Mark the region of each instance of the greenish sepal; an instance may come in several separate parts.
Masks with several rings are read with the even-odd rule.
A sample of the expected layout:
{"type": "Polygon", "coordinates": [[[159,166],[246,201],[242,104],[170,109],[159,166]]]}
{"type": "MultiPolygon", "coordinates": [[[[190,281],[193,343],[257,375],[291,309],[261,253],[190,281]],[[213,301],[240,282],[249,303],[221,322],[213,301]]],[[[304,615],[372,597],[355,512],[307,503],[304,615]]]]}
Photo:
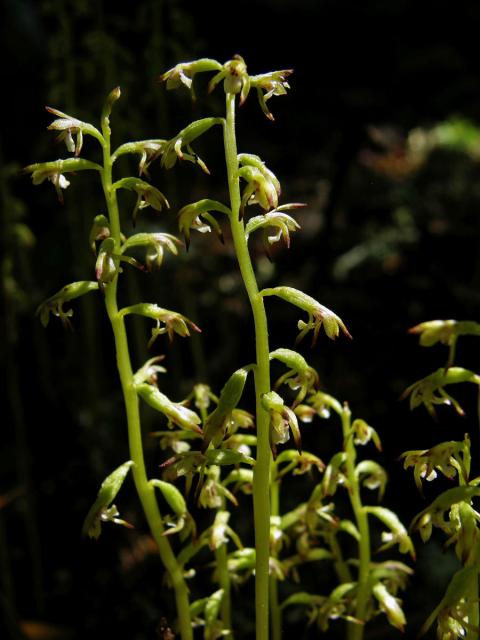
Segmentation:
{"type": "Polygon", "coordinates": [[[355,474],[357,478],[361,480],[362,484],[369,489],[372,490],[378,489],[378,498],[380,502],[384,496],[387,480],[387,474],[384,468],[376,462],[371,460],[362,460],[355,468],[355,474]]]}
{"type": "Polygon", "coordinates": [[[396,514],[392,511],[386,508],[377,506],[364,507],[364,511],[369,514],[373,515],[383,523],[391,532],[381,534],[384,543],[377,551],[382,551],[398,543],[400,553],[409,553],[414,560],[415,558],[415,550],[411,539],[406,529],[396,514]]]}
{"type": "Polygon", "coordinates": [[[68,284],[55,294],[39,305],[36,311],[36,315],[40,317],[41,324],[45,327],[48,325],[50,313],[60,318],[65,325],[70,326],[69,318],[74,314],[71,309],[65,311],[62,306],[67,302],[84,295],[99,288],[98,283],[91,281],[79,281],[68,284]]]}
{"type": "Polygon", "coordinates": [[[177,488],[176,486],[169,482],[158,479],[153,479],[149,481],[153,487],[158,488],[169,505],[177,516],[182,516],[186,514],[187,508],[185,500],[181,492],[177,488]]]}
{"type": "Polygon", "coordinates": [[[208,416],[204,428],[204,441],[202,447],[202,451],[206,451],[211,441],[216,448],[227,435],[228,420],[233,411],[237,406],[242,396],[248,374],[253,365],[238,369],[232,374],[227,382],[221,390],[217,406],[213,412],[208,416]]]}
{"type": "Polygon", "coordinates": [[[361,537],[358,529],[356,525],[350,520],[342,519],[338,524],[339,531],[343,531],[347,533],[359,543],[361,537]]]}
{"type": "Polygon", "coordinates": [[[187,160],[199,165],[205,173],[209,173],[208,169],[205,164],[193,151],[189,146],[192,142],[207,131],[216,124],[223,125],[224,121],[223,118],[208,117],[193,122],[182,130],[173,138],[167,142],[163,149],[161,163],[164,168],[169,169],[173,167],[178,159],[183,160],[187,160]],[[186,147],[187,151],[186,154],[181,147],[186,147]]]}
{"type": "Polygon", "coordinates": [[[103,146],[104,142],[103,137],[99,130],[89,123],[84,122],[77,119],[56,109],[47,106],[46,109],[49,113],[58,116],[58,119],[53,121],[46,129],[61,131],[59,139],[65,141],[68,151],[75,153],[75,157],[79,155],[83,144],[83,134],[89,135],[97,139],[103,146]],[[72,139],[72,133],[78,137],[75,145],[72,139]]]}
{"type": "Polygon", "coordinates": [[[190,336],[190,328],[197,332],[201,332],[201,329],[193,322],[181,314],[167,309],[162,308],[153,303],[138,303],[138,304],[125,307],[118,312],[119,316],[122,317],[131,314],[139,315],[156,320],[156,325],[152,330],[152,335],[147,347],[150,347],[159,335],[167,334],[171,341],[175,334],[185,337],[190,336]]]}
{"type": "Polygon", "coordinates": [[[372,586],[372,592],[379,603],[381,609],[386,615],[391,625],[403,632],[406,624],[406,619],[402,609],[398,598],[394,597],[383,583],[378,582],[372,586]]]}
{"type": "Polygon", "coordinates": [[[33,185],[41,184],[45,179],[58,175],[86,170],[90,170],[103,171],[102,167],[98,164],[81,158],[69,158],[65,159],[60,159],[53,161],[32,164],[25,167],[22,172],[31,174],[33,185]]]}
{"type": "Polygon", "coordinates": [[[264,229],[264,248],[269,256],[269,246],[283,239],[288,249],[290,246],[290,233],[300,229],[300,225],[290,216],[280,211],[281,206],[275,209],[262,215],[256,216],[250,219],[246,225],[245,230],[247,240],[251,233],[259,229],[264,229]],[[268,229],[275,229],[274,234],[268,233],[268,229]]]}
{"type": "Polygon", "coordinates": [[[301,331],[297,339],[297,342],[303,338],[309,330],[313,330],[313,343],[315,343],[321,326],[323,325],[325,332],[329,338],[334,339],[339,336],[340,330],[348,337],[352,338],[341,318],[329,309],[318,302],[312,297],[297,289],[286,286],[279,286],[281,287],[268,288],[261,291],[259,295],[263,296],[270,296],[274,295],[294,305],[307,312],[309,316],[307,323],[299,321],[298,326],[301,331]]]}
{"type": "Polygon", "coordinates": [[[281,192],[281,187],[280,183],[273,172],[267,168],[265,164],[258,155],[244,153],[240,153],[237,157],[239,165],[255,167],[257,169],[263,174],[265,178],[272,182],[279,196],[281,192]]]}
{"type": "Polygon", "coordinates": [[[96,242],[102,242],[111,235],[110,223],[108,219],[105,215],[101,214],[96,216],[95,215],[89,235],[89,243],[93,253],[97,252],[96,251],[96,242]]]}
{"type": "Polygon", "coordinates": [[[178,224],[180,232],[184,234],[187,251],[190,243],[190,229],[196,229],[202,233],[209,232],[213,228],[223,244],[223,234],[219,225],[215,218],[209,214],[212,211],[223,213],[230,217],[232,211],[221,203],[215,200],[207,199],[202,200],[186,205],[179,211],[178,218],[178,224]]]}
{"type": "Polygon", "coordinates": [[[193,61],[180,63],[175,66],[164,73],[159,77],[159,81],[166,81],[167,90],[175,89],[179,87],[184,86],[191,90],[193,99],[195,96],[192,85],[193,78],[197,73],[217,71],[222,70],[222,64],[214,59],[208,58],[203,58],[193,61]]]}
{"type": "Polygon", "coordinates": [[[150,140],[135,141],[122,144],[116,149],[111,158],[112,164],[121,156],[127,154],[133,154],[140,155],[139,170],[139,175],[148,175],[148,169],[151,163],[155,161],[162,153],[167,141],[163,139],[148,139],[150,140]]]}
{"type": "Polygon", "coordinates": [[[216,465],[220,466],[229,465],[233,465],[243,463],[254,466],[255,462],[253,458],[233,449],[224,449],[208,449],[204,454],[207,465],[216,465]]]}
{"type": "Polygon", "coordinates": [[[149,206],[160,212],[164,208],[170,208],[168,201],[162,192],[145,181],[135,177],[126,177],[112,184],[112,189],[116,190],[121,188],[134,191],[137,195],[137,200],[132,215],[132,222],[135,227],[137,216],[139,211],[149,206]]]}
{"type": "Polygon", "coordinates": [[[401,395],[399,399],[404,399],[410,395],[410,408],[413,409],[423,404],[431,415],[435,418],[435,410],[434,405],[453,405],[458,414],[464,415],[464,411],[457,401],[449,394],[445,391],[444,386],[451,384],[456,384],[465,382],[469,382],[480,385],[480,376],[469,370],[459,367],[451,367],[447,369],[442,368],[409,386],[401,395]]]}
{"type": "Polygon", "coordinates": [[[195,412],[180,404],[172,402],[167,396],[160,392],[158,388],[150,384],[142,383],[135,386],[138,395],[148,404],[156,410],[162,413],[167,417],[169,421],[184,429],[190,430],[202,433],[200,426],[201,419],[195,412]]]}
{"type": "Polygon", "coordinates": [[[336,492],[338,485],[346,483],[346,478],[343,467],[347,459],[347,454],[343,450],[333,455],[325,470],[321,485],[322,485],[322,496],[333,496],[336,492]]]}
{"type": "Polygon", "coordinates": [[[138,233],[126,239],[121,248],[122,254],[130,249],[138,247],[146,247],[146,269],[151,272],[154,268],[158,268],[162,266],[165,250],[166,248],[174,255],[178,255],[178,246],[182,245],[181,241],[171,234],[165,233],[138,233]]]}
{"type": "Polygon", "coordinates": [[[250,79],[251,87],[256,88],[258,100],[262,110],[266,117],[273,121],[274,117],[268,108],[266,102],[273,96],[285,95],[290,87],[286,79],[294,72],[292,68],[287,70],[282,70],[251,76],[250,79]]]}
{"type": "Polygon", "coordinates": [[[299,591],[291,595],[284,599],[280,606],[281,610],[289,606],[296,606],[301,605],[310,606],[315,603],[318,596],[303,591],[299,591]]]}
{"type": "MultiPolygon", "coordinates": [[[[107,477],[102,483],[96,500],[89,511],[83,525],[82,530],[83,535],[93,538],[98,538],[101,532],[101,522],[107,520],[112,519],[115,523],[117,518],[110,518],[107,509],[113,501],[118,493],[130,469],[135,464],[131,459],[120,466],[107,477]]],[[[122,521],[118,521],[119,524],[127,524],[122,521]]]]}
{"type": "Polygon", "coordinates": [[[160,355],[149,359],[145,363],[141,368],[137,370],[133,377],[133,382],[135,386],[145,382],[149,382],[150,384],[154,384],[156,382],[158,373],[163,373],[167,371],[166,369],[157,363],[163,360],[165,356],[160,355]]]}

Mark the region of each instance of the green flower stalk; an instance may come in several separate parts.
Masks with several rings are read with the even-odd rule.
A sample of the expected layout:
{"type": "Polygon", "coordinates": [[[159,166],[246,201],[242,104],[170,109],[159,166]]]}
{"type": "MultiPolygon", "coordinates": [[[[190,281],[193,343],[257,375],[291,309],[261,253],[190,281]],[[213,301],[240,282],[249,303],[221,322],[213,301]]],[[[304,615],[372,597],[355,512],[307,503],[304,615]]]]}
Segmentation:
{"type": "MultiPolygon", "coordinates": [[[[223,81],[225,96],[225,119],[204,118],[186,128],[170,141],[161,161],[169,166],[175,162],[174,151],[181,160],[179,151],[184,143],[189,141],[215,124],[222,124],[229,197],[228,208],[215,201],[205,199],[181,208],[179,219],[179,226],[189,244],[191,228],[203,232],[213,229],[223,242],[223,234],[212,212],[227,214],[236,255],[253,316],[255,332],[256,360],[253,368],[255,384],[257,441],[253,483],[255,543],[256,640],[269,640],[269,589],[276,594],[275,577],[270,576],[270,492],[272,452],[276,453],[276,445],[287,441],[290,429],[300,450],[300,434],[296,415],[271,388],[268,326],[263,297],[277,294],[308,312],[309,323],[300,321],[301,337],[312,328],[316,339],[322,322],[328,336],[335,339],[341,330],[349,336],[347,329],[339,317],[312,298],[289,287],[281,287],[260,291],[248,247],[249,236],[258,229],[274,228],[276,233],[265,238],[266,247],[282,238],[289,247],[291,233],[300,227],[293,218],[284,212],[303,206],[297,203],[279,206],[280,183],[273,173],[256,154],[238,153],[236,134],[236,100],[241,106],[255,87],[260,105],[265,115],[274,120],[265,102],[273,96],[285,94],[289,86],[286,80],[293,70],[276,71],[256,76],[249,75],[245,61],[240,56],[236,56],[222,65],[210,58],[178,64],[160,77],[167,82],[167,89],[185,86],[191,90],[195,73],[216,70],[216,74],[209,83],[210,92],[223,81]],[[244,223],[247,207],[258,205],[265,212],[244,223]]],[[[204,446],[217,446],[222,439],[223,416],[219,411],[206,427],[204,446]]],[[[309,371],[296,371],[294,367],[287,377],[297,375],[301,389],[297,399],[298,403],[316,381],[316,376],[309,371]]],[[[279,634],[278,617],[275,613],[275,636],[279,634]]],[[[278,503],[275,492],[272,499],[278,503]]]]}
{"type": "MultiPolygon", "coordinates": [[[[61,202],[63,198],[61,191],[70,185],[63,174],[92,169],[100,174],[108,216],[96,216],[89,238],[93,251],[97,250],[96,243],[100,242],[96,262],[97,282],[83,281],[67,285],[39,307],[38,313],[43,324],[47,325],[50,312],[69,325],[72,309],[64,310],[64,304],[91,291],[101,290],[114,337],[118,370],[124,399],[127,420],[130,460],[120,467],[105,480],[84,524],[84,533],[97,538],[103,521],[130,526],[118,517],[118,510],[112,502],[127,474],[131,470],[138,495],[153,537],[175,593],[179,632],[182,640],[194,640],[190,611],[189,594],[182,567],[172,550],[164,523],[155,494],[156,487],[160,488],[170,506],[174,503],[179,519],[186,517],[184,506],[176,492],[148,478],[144,455],[140,418],[139,397],[145,398],[147,402],[183,428],[199,431],[200,418],[192,411],[171,401],[158,390],[154,384],[156,373],[163,369],[151,361],[134,376],[125,324],[125,316],[132,312],[157,320],[157,333],[189,335],[189,327],[198,330],[196,326],[183,316],[151,304],[134,305],[119,311],[117,300],[117,291],[121,261],[138,266],[138,262],[122,254],[128,248],[142,244],[153,248],[155,255],[150,262],[162,263],[164,246],[175,254],[177,241],[168,235],[154,234],[147,238],[142,236],[125,240],[122,231],[117,196],[118,189],[133,190],[138,195],[133,214],[134,221],[139,210],[149,206],[158,210],[169,205],[160,191],[139,178],[125,178],[113,183],[112,174],[113,163],[121,152],[111,153],[110,113],[113,105],[120,96],[120,89],[116,88],[110,94],[102,112],[101,131],[92,126],[53,109],[48,110],[59,117],[49,128],[60,131],[68,150],[78,156],[82,148],[83,135],[91,135],[101,144],[104,164],[100,165],[77,157],[31,165],[24,170],[30,174],[35,185],[46,179],[52,181],[61,202]],[[145,378],[149,375],[153,376],[147,385],[145,378]]],[[[139,153],[138,144],[120,147],[122,153],[139,153]]],[[[146,155],[142,160],[145,166],[148,149],[144,143],[143,148],[146,155]]]]}

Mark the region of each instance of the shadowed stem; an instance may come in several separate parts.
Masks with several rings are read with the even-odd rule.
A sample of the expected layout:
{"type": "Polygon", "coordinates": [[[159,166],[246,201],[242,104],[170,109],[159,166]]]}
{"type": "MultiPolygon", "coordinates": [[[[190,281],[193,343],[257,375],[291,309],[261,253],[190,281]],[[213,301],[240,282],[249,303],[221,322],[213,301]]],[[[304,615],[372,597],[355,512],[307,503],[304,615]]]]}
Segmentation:
{"type": "MultiPolygon", "coordinates": [[[[346,456],[346,468],[349,487],[349,496],[360,538],[358,543],[359,549],[359,558],[355,615],[358,620],[365,622],[369,598],[371,589],[369,581],[371,556],[370,545],[370,536],[368,520],[368,516],[362,504],[358,479],[355,469],[356,454],[351,424],[351,412],[346,402],[341,411],[342,428],[346,456]]],[[[348,640],[362,640],[364,636],[364,624],[348,624],[348,640]]]]}
{"type": "Polygon", "coordinates": [[[247,245],[243,221],[238,219],[241,200],[239,183],[235,123],[235,95],[226,93],[226,121],[224,127],[224,144],[229,188],[231,213],[230,222],[233,241],[240,270],[251,306],[255,326],[256,356],[255,379],[257,446],[253,489],[255,541],[256,555],[255,584],[256,618],[256,640],[269,640],[269,575],[270,499],[269,491],[271,455],[269,437],[270,418],[268,413],[262,406],[261,399],[264,394],[270,391],[270,369],[267,320],[263,300],[259,293],[256,279],[247,245]]]}
{"type": "MultiPolygon", "coordinates": [[[[126,410],[130,456],[134,463],[132,471],[136,489],[152,534],[158,546],[160,557],[169,575],[175,594],[180,634],[182,640],[194,640],[190,614],[188,590],[181,566],[178,562],[167,538],[163,535],[164,527],[153,486],[149,483],[145,466],[138,397],[133,380],[133,375],[124,318],[118,313],[117,296],[118,273],[110,284],[106,285],[105,296],[106,309],[111,323],[115,341],[117,364],[126,410]]],[[[112,164],[110,146],[109,112],[104,112],[102,116],[103,150],[104,168],[102,172],[102,184],[107,205],[111,230],[111,236],[114,240],[116,253],[119,253],[121,242],[121,230],[116,192],[112,187],[112,164]]]]}

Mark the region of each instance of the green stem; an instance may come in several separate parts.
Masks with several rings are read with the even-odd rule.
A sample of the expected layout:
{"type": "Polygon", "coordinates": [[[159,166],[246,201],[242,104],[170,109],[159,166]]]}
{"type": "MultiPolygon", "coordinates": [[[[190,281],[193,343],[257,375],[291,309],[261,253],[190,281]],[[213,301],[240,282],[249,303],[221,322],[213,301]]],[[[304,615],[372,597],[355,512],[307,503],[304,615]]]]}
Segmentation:
{"type": "MultiPolygon", "coordinates": [[[[278,582],[273,573],[270,577],[270,609],[271,631],[271,636],[272,640],[281,640],[282,631],[282,623],[281,610],[278,595],[278,582]]],[[[277,474],[271,480],[270,489],[271,487],[271,517],[278,517],[280,514],[280,487],[281,481],[277,474]]]]}
{"type": "MultiPolygon", "coordinates": [[[[160,557],[169,575],[175,594],[181,640],[194,640],[190,615],[188,589],[181,567],[174,554],[167,537],[163,535],[164,527],[155,494],[155,490],[148,480],[144,457],[138,396],[133,381],[133,374],[124,319],[118,312],[117,299],[118,274],[113,281],[107,285],[105,293],[106,310],[112,326],[116,349],[117,364],[126,410],[130,456],[134,463],[133,476],[136,489],[152,534],[158,546],[160,557]]],[[[112,161],[110,153],[110,143],[109,112],[102,116],[102,130],[104,138],[103,149],[104,168],[102,172],[102,183],[108,210],[112,236],[118,252],[121,242],[121,231],[118,204],[115,191],[112,187],[112,161]]]]}
{"type": "Polygon", "coordinates": [[[470,626],[471,624],[474,629],[469,629],[467,633],[466,640],[475,640],[478,636],[478,629],[480,624],[479,607],[479,592],[478,573],[475,573],[473,577],[469,592],[470,604],[468,617],[470,626]]]}
{"type": "Polygon", "coordinates": [[[221,609],[221,618],[223,623],[224,629],[228,629],[228,633],[223,637],[233,639],[231,612],[231,582],[227,562],[228,557],[227,552],[227,544],[226,542],[218,547],[215,552],[216,565],[219,585],[222,590],[223,588],[223,595],[221,609]]]}
{"type": "Polygon", "coordinates": [[[262,406],[261,399],[264,394],[270,391],[270,369],[267,320],[263,300],[259,293],[256,279],[247,245],[243,222],[238,219],[241,199],[240,194],[235,126],[235,95],[226,94],[226,121],[224,127],[224,141],[231,210],[230,224],[236,255],[253,314],[255,329],[256,351],[255,383],[256,405],[257,447],[253,489],[255,541],[256,553],[255,588],[256,612],[256,640],[268,640],[269,634],[269,556],[270,502],[269,487],[271,456],[269,437],[270,418],[268,413],[262,406]]]}
{"type": "MultiPolygon", "coordinates": [[[[359,542],[359,559],[355,617],[365,623],[368,603],[370,596],[370,583],[369,579],[371,558],[368,516],[361,502],[360,487],[355,471],[356,453],[351,426],[351,411],[345,402],[341,415],[344,444],[347,455],[346,466],[350,499],[360,537],[359,542]]],[[[348,640],[362,640],[364,636],[364,624],[349,624],[348,631],[348,640]]]]}

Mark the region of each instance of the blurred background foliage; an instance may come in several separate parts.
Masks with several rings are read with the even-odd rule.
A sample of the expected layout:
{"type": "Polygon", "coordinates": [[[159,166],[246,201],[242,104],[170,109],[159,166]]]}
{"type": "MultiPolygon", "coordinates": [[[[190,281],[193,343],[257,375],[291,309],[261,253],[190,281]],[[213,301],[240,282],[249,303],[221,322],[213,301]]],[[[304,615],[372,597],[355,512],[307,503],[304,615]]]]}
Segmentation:
{"type": "MultiPolygon", "coordinates": [[[[1,350],[3,402],[0,494],[0,604],[7,638],[103,638],[119,631],[130,639],[153,638],[162,616],[172,619],[171,600],[166,596],[161,569],[131,493],[125,490],[122,514],[137,525],[134,533],[109,529],[95,545],[80,539],[81,524],[103,477],[128,457],[122,408],[109,331],[97,296],[86,297],[74,307],[74,334],[52,321],[45,332],[34,315],[37,304],[69,281],[91,278],[93,264],[87,240],[92,218],[102,211],[101,188],[85,175],[74,176],[62,207],[51,188],[34,188],[17,170],[30,162],[55,159],[64,153],[45,129],[50,120],[43,107],[47,104],[96,124],[105,95],[119,84],[123,94],[113,117],[113,137],[118,144],[131,139],[172,136],[192,119],[222,112],[221,93],[208,98],[200,80],[195,104],[185,92],[168,93],[154,79],[177,62],[207,56],[223,61],[240,52],[253,74],[279,68],[294,68],[289,96],[271,102],[276,122],[267,122],[253,99],[239,113],[239,150],[259,154],[282,181],[284,201],[301,201],[309,205],[297,215],[303,230],[294,236],[290,250],[279,248],[269,262],[260,243],[254,245],[261,284],[286,284],[305,290],[343,317],[355,340],[301,345],[301,351],[320,372],[323,386],[376,428],[385,444],[381,462],[391,474],[385,502],[408,523],[423,504],[397,459],[404,449],[425,448],[471,431],[478,452],[476,400],[464,392],[465,419],[443,410],[437,424],[424,412],[411,413],[398,399],[405,386],[443,364],[447,356],[439,347],[425,352],[406,331],[423,320],[480,318],[479,216],[480,210],[480,85],[476,39],[467,36],[467,25],[480,23],[480,5],[466,0],[446,1],[260,0],[231,4],[172,0],[144,0],[124,6],[110,0],[3,0],[1,20],[3,112],[0,144],[1,234],[1,350]]],[[[154,346],[167,354],[168,372],[161,385],[176,401],[186,396],[195,382],[208,382],[217,392],[231,372],[254,357],[249,313],[228,240],[224,247],[214,238],[196,235],[187,256],[167,260],[160,271],[148,276],[129,272],[124,284],[125,299],[154,301],[187,315],[203,328],[203,335],[154,346]]],[[[213,132],[199,142],[197,150],[213,172],[208,178],[187,162],[167,174],[152,166],[152,180],[172,202],[172,212],[144,215],[139,228],[176,233],[176,210],[201,197],[226,198],[221,139],[213,132]]],[[[438,600],[454,564],[436,541],[424,548],[418,543],[417,573],[405,598],[411,636],[438,600]]],[[[269,300],[271,348],[294,345],[296,312],[269,300]]],[[[338,444],[339,433],[331,426],[305,429],[305,445],[327,459],[338,444]]],[[[475,370],[479,358],[474,338],[459,344],[458,362],[475,370]]],[[[146,358],[147,326],[131,323],[137,365],[146,358]]],[[[306,494],[298,482],[285,499],[285,509],[306,494]]],[[[301,637],[312,637],[294,617],[286,623],[301,637]]],[[[151,465],[166,455],[150,441],[151,465]]],[[[95,159],[96,149],[88,140],[81,155],[95,159]]],[[[251,613],[245,612],[245,637],[251,637],[251,613]]],[[[124,197],[126,228],[132,201],[124,197]]],[[[369,637],[385,637],[381,622],[369,637]]],[[[136,171],[135,165],[123,164],[121,173],[136,171]]],[[[155,427],[153,416],[146,415],[146,429],[155,427]]],[[[244,537],[252,535],[244,521],[244,537]]]]}

